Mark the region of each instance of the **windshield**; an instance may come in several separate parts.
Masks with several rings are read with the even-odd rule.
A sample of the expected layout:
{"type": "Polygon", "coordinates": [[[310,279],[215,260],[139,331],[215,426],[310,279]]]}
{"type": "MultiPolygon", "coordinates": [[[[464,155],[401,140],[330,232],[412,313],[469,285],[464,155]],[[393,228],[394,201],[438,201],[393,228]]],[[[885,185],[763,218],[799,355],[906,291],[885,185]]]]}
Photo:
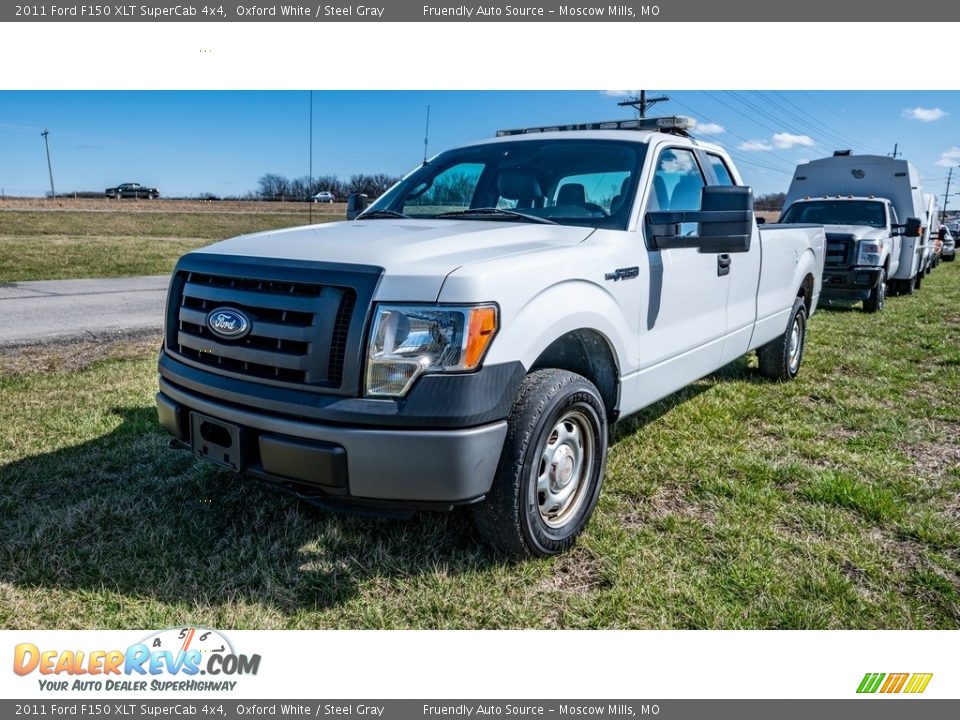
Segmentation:
{"type": "Polygon", "coordinates": [[[533,139],[480,145],[445,152],[413,172],[369,207],[366,214],[384,211],[416,218],[435,218],[444,215],[452,220],[461,215],[470,219],[497,221],[523,221],[518,214],[545,219],[559,224],[622,229],[626,228],[646,145],[608,140],[537,140],[533,139]],[[490,212],[490,209],[508,210],[513,214],[490,212]],[[487,212],[472,214],[468,211],[481,209],[487,212]]]}
{"type": "Polygon", "coordinates": [[[780,220],[785,223],[805,223],[825,225],[848,225],[881,228],[887,227],[883,203],[878,201],[834,200],[818,200],[793,203],[780,220]]]}

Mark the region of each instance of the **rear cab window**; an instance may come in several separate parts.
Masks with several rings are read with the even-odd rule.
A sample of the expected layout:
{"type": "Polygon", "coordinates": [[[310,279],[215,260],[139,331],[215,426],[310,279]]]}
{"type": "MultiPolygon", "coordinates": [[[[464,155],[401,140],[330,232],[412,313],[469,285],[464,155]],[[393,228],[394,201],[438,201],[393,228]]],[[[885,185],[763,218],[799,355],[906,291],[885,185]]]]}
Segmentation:
{"type": "Polygon", "coordinates": [[[720,156],[712,153],[707,153],[707,157],[717,181],[716,185],[725,186],[732,186],[736,185],[724,159],[720,156]]]}

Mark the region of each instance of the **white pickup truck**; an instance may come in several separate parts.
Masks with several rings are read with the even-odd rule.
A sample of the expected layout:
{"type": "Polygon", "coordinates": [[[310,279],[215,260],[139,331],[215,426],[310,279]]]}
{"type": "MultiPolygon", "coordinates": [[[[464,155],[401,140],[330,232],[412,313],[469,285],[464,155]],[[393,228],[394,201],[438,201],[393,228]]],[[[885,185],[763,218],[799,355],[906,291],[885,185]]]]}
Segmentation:
{"type": "Polygon", "coordinates": [[[495,546],[518,556],[555,555],[571,545],[593,512],[603,480],[609,425],[756,349],[762,374],[787,381],[800,370],[808,319],[817,306],[824,260],[825,231],[810,225],[756,227],[751,195],[724,149],[689,138],[683,118],[502,131],[493,139],[444,152],[418,167],[367,209],[361,197],[350,198],[351,221],[265,232],[221,242],[181,257],[170,284],[157,399],[160,423],[197,453],[231,469],[271,481],[318,505],[391,512],[471,506],[481,534],[495,546]]]}
{"type": "Polygon", "coordinates": [[[832,156],[803,163],[797,166],[786,196],[780,221],[823,224],[827,234],[827,249],[824,276],[823,299],[845,302],[862,301],[866,313],[883,311],[888,288],[895,294],[911,294],[919,288],[932,259],[931,224],[936,220],[933,198],[923,193],[921,178],[916,168],[905,160],[882,156],[854,155],[849,151],[837,151],[832,156]]]}

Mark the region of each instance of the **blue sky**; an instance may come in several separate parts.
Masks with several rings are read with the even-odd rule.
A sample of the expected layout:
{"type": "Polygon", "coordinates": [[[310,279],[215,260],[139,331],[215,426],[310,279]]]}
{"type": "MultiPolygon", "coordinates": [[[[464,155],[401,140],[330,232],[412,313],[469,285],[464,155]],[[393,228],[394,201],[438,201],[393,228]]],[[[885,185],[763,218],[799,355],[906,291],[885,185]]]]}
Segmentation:
{"type": "MultiPolygon", "coordinates": [[[[155,186],[165,195],[242,194],[255,189],[258,177],[269,171],[295,177],[309,174],[309,91],[0,91],[0,188],[7,195],[40,196],[50,189],[41,131],[48,127],[56,191],[97,190],[129,180],[155,186]]],[[[844,148],[886,154],[898,143],[903,156],[919,167],[927,188],[942,194],[948,167],[960,165],[960,91],[676,91],[657,89],[649,92],[671,96],[651,114],[687,114],[700,121],[700,136],[728,147],[756,194],[786,190],[794,164],[844,148]]],[[[497,128],[631,117],[630,110],[615,105],[628,91],[314,91],[313,96],[313,175],[382,172],[401,175],[422,160],[426,107],[430,104],[430,154],[463,142],[491,136],[497,128]]]]}

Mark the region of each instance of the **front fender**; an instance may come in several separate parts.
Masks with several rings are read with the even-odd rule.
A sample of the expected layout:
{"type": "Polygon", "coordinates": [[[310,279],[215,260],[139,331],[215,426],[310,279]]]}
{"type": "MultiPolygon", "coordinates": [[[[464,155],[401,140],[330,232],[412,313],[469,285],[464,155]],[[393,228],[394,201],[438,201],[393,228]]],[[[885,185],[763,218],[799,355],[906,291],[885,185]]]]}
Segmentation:
{"type": "Polygon", "coordinates": [[[632,356],[624,339],[631,337],[630,324],[616,300],[607,292],[593,283],[581,280],[568,280],[546,288],[515,309],[502,308],[501,328],[490,349],[486,362],[499,363],[520,360],[526,368],[530,368],[543,351],[555,340],[575,330],[588,329],[596,331],[606,339],[616,359],[621,376],[632,368],[633,363],[628,360],[632,356]]]}

